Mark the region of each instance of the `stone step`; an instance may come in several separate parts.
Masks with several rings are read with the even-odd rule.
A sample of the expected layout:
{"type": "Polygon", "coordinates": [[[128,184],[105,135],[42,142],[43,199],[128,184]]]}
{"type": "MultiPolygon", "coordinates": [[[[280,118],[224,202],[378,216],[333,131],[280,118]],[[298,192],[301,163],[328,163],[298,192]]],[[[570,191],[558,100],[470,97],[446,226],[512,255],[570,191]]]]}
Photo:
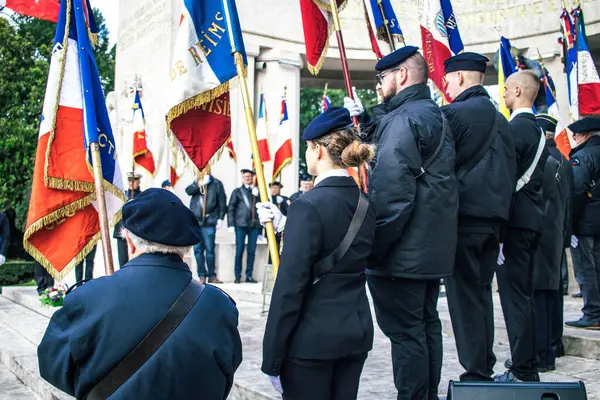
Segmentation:
{"type": "Polygon", "coordinates": [[[6,366],[0,363],[0,399],[21,400],[38,400],[40,399],[13,374],[9,370],[6,366]]]}

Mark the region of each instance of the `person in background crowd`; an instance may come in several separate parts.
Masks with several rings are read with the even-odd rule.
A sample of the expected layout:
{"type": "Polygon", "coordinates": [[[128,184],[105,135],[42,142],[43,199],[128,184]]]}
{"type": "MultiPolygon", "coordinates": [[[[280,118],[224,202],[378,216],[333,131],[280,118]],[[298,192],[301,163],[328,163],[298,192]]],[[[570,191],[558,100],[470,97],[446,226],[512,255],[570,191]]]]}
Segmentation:
{"type": "MultiPolygon", "coordinates": [[[[120,233],[122,226],[121,220],[114,226],[113,237],[117,239],[117,246],[119,265],[121,267],[128,262],[127,244],[124,238],[122,238],[120,233]]],[[[140,183],[141,175],[137,173],[133,173],[129,172],[128,175],[128,179],[129,189],[125,191],[125,195],[128,201],[133,199],[141,194],[142,192],[140,189],[140,183]]]]}
{"type": "Polygon", "coordinates": [[[575,122],[569,126],[577,145],[571,152],[571,157],[570,161],[573,173],[572,212],[573,236],[572,240],[573,248],[572,252],[581,277],[581,289],[584,304],[582,310],[583,315],[579,320],[566,322],[567,326],[596,330],[600,330],[600,185],[596,184],[600,177],[600,117],[587,117],[575,122]]]}
{"type": "Polygon", "coordinates": [[[10,244],[11,238],[10,231],[10,227],[8,218],[6,214],[0,211],[0,267],[6,262],[8,255],[8,251],[10,244]]]}
{"type": "Polygon", "coordinates": [[[424,399],[437,400],[442,366],[442,328],[437,309],[441,278],[451,276],[453,268],[457,236],[458,191],[455,176],[455,150],[448,123],[440,109],[431,98],[428,86],[428,69],[426,61],[415,46],[405,46],[381,59],[375,67],[385,103],[372,107],[375,118],[371,119],[358,102],[348,97],[344,99],[344,107],[348,108],[352,116],[361,116],[361,131],[369,138],[376,138],[376,157],[369,180],[369,193],[375,206],[377,223],[375,238],[367,272],[367,279],[380,328],[391,341],[394,378],[398,399],[424,399]]]}
{"type": "Polygon", "coordinates": [[[488,58],[476,53],[464,52],[445,61],[446,79],[448,83],[447,92],[454,102],[441,108],[449,121],[456,148],[456,169],[459,191],[458,238],[453,275],[446,278],[446,292],[459,360],[465,371],[460,377],[461,381],[491,381],[496,358],[493,351],[494,337],[494,314],[492,294],[492,282],[496,264],[501,229],[509,219],[516,177],[516,156],[513,138],[509,124],[493,105],[487,92],[482,86],[488,58]]]}
{"type": "Polygon", "coordinates": [[[545,208],[542,233],[537,251],[534,257],[534,296],[536,341],[538,360],[538,372],[552,371],[556,369],[555,361],[556,355],[552,345],[553,330],[556,325],[555,319],[559,318],[562,326],[562,304],[561,265],[565,244],[570,237],[570,204],[572,173],[568,160],[557,150],[554,138],[557,120],[552,117],[544,114],[538,114],[536,118],[537,124],[544,132],[546,136],[546,146],[550,154],[545,164],[542,185],[545,208]]]}
{"type": "Polygon", "coordinates": [[[192,197],[190,203],[190,208],[196,217],[201,227],[202,235],[202,240],[194,246],[194,252],[197,264],[197,270],[199,278],[203,284],[206,282],[219,284],[224,283],[217,278],[216,270],[215,239],[217,230],[221,229],[227,210],[227,201],[225,191],[222,182],[210,175],[210,169],[205,176],[200,180],[194,182],[186,188],[186,193],[192,197]]]}
{"type": "Polygon", "coordinates": [[[241,169],[243,185],[233,191],[228,208],[228,225],[235,228],[236,242],[235,269],[235,283],[241,283],[243,253],[246,246],[245,243],[247,237],[247,256],[246,277],[245,282],[250,283],[258,283],[253,277],[254,264],[257,240],[259,234],[261,230],[261,226],[256,214],[256,205],[259,201],[259,192],[257,187],[253,186],[255,172],[248,169],[241,169]]]}
{"type": "Polygon", "coordinates": [[[545,206],[542,191],[543,172],[548,155],[545,134],[538,126],[532,108],[539,89],[540,81],[534,72],[525,70],[514,73],[506,80],[505,104],[512,112],[510,119],[511,130],[514,137],[517,156],[517,181],[510,220],[503,239],[498,262],[497,275],[500,298],[509,339],[511,354],[510,368],[503,374],[495,377],[495,381],[505,383],[527,381],[538,381],[535,327],[535,316],[533,304],[534,255],[537,251],[543,226],[545,206]]]}
{"type": "Polygon", "coordinates": [[[289,207],[288,221],[279,208],[271,202],[259,203],[258,208],[261,223],[272,221],[276,230],[281,231],[285,225],[285,235],[280,268],[276,279],[263,342],[263,362],[261,368],[285,399],[322,400],[356,400],[362,369],[373,342],[373,325],[365,285],[365,272],[374,237],[375,225],[375,210],[347,172],[347,167],[356,167],[371,159],[373,154],[371,147],[358,141],[348,110],[338,107],[331,107],[312,121],[303,133],[303,139],[307,141],[306,159],[309,174],[317,176],[314,189],[304,194],[289,207]],[[339,250],[347,240],[347,248],[339,250]]]}
{"type": "Polygon", "coordinates": [[[94,258],[96,254],[97,247],[95,245],[90,252],[86,256],[75,268],[76,282],[79,282],[83,280],[89,280],[93,279],[94,263],[94,258]],[[85,274],[84,271],[84,261],[85,263],[85,274]]]}
{"type": "Polygon", "coordinates": [[[150,188],[123,205],[123,235],[127,242],[130,260],[125,267],[111,275],[90,281],[65,296],[64,305],[54,313],[37,351],[40,375],[59,389],[76,398],[147,399],[159,400],[200,398],[210,400],[226,399],[233,385],[234,375],[242,360],[242,345],[238,330],[238,311],[233,300],[217,287],[193,281],[189,266],[182,259],[203,236],[196,217],[173,193],[157,188],[150,188]],[[125,358],[132,354],[141,355],[134,350],[138,345],[147,350],[150,345],[144,338],[152,331],[154,335],[159,322],[172,329],[157,332],[161,340],[158,349],[146,360],[143,355],[138,365],[106,378],[122,365],[127,365],[125,358]],[[181,321],[174,328],[166,314],[181,321]],[[177,316],[169,311],[172,307],[181,311],[177,316]],[[177,308],[174,304],[182,304],[184,309],[177,308]],[[106,394],[107,387],[114,389],[106,394]]]}
{"type": "Polygon", "coordinates": [[[173,191],[173,187],[171,185],[170,180],[166,180],[162,182],[161,187],[161,188],[166,190],[173,191]]]}
{"type": "Polygon", "coordinates": [[[304,194],[308,192],[313,189],[314,185],[313,181],[309,176],[305,175],[306,176],[303,176],[300,182],[300,186],[299,191],[295,193],[290,196],[289,201],[290,204],[304,194]]]}
{"type": "MultiPolygon", "coordinates": [[[[282,215],[287,216],[288,209],[289,205],[289,198],[285,196],[281,195],[281,190],[284,186],[278,181],[273,181],[269,185],[271,192],[270,200],[272,204],[274,204],[282,214],[282,215]]],[[[276,232],[275,236],[276,238],[277,248],[280,249],[281,243],[281,232],[276,232]]],[[[271,256],[269,252],[268,260],[268,264],[271,264],[271,256]]]]}

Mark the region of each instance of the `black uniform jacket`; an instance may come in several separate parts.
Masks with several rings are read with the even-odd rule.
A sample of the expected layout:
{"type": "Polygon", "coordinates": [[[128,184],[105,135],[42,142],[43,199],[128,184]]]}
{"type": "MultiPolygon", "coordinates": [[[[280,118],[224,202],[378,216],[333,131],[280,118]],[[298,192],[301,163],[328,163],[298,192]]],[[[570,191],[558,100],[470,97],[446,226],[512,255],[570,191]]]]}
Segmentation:
{"type": "Polygon", "coordinates": [[[369,262],[368,274],[417,279],[436,279],[452,274],[457,234],[458,193],[455,175],[455,153],[453,140],[449,131],[444,139],[441,150],[430,167],[422,174],[422,166],[436,150],[442,139],[442,115],[440,109],[431,98],[428,87],[422,83],[405,89],[387,102],[373,108],[377,119],[371,126],[375,128],[374,137],[377,150],[369,180],[369,192],[376,209],[377,223],[375,242],[369,262]]]}
{"type": "Polygon", "coordinates": [[[235,189],[232,193],[228,209],[228,227],[260,228],[260,224],[256,210],[256,204],[260,201],[258,197],[252,195],[252,189],[250,189],[243,186],[235,189]]]}
{"type": "MultiPolygon", "coordinates": [[[[512,228],[526,229],[542,233],[543,228],[544,210],[545,209],[542,188],[543,173],[548,155],[546,148],[535,168],[530,180],[520,191],[516,192],[513,202],[513,206],[509,226],[512,228]]],[[[522,113],[515,116],[510,123],[515,142],[517,161],[517,179],[521,178],[525,172],[533,164],[542,133],[536,122],[535,116],[530,113],[522,113]]]]}
{"type": "Polygon", "coordinates": [[[279,376],[283,360],[289,358],[328,360],[366,352],[372,348],[373,336],[373,324],[365,287],[367,259],[373,244],[375,225],[375,212],[370,205],[365,220],[356,237],[346,253],[333,270],[313,285],[315,264],[336,249],[346,234],[358,203],[359,189],[351,177],[329,177],[291,204],[284,234],[281,262],[272,297],[263,344],[263,357],[262,372],[272,376],[279,376]]]}
{"type": "Polygon", "coordinates": [[[571,164],[573,172],[573,189],[572,202],[573,224],[573,231],[575,235],[600,235],[600,185],[596,184],[600,181],[600,136],[593,136],[572,150],[571,155],[571,164]]]}
{"type": "Polygon", "coordinates": [[[498,227],[509,220],[511,204],[516,183],[516,157],[514,140],[508,121],[496,109],[483,86],[475,86],[463,92],[450,104],[441,108],[450,122],[456,150],[456,172],[477,155],[492,133],[494,118],[498,118],[498,129],[495,138],[484,155],[459,181],[459,227],[469,227],[469,231],[473,226],[498,227]]]}
{"type": "MultiPolygon", "coordinates": [[[[569,161],[559,153],[559,160],[549,155],[545,165],[542,185],[543,191],[545,216],[543,222],[543,229],[536,255],[534,259],[535,263],[534,274],[534,290],[558,290],[561,276],[561,265],[565,242],[569,231],[569,214],[568,210],[570,202],[572,174],[569,161]]],[[[547,144],[548,148],[554,144],[554,140],[549,140],[547,144]]]]}
{"type": "Polygon", "coordinates": [[[190,208],[200,223],[201,226],[212,227],[216,226],[218,220],[224,220],[227,213],[227,201],[225,191],[222,182],[215,178],[211,178],[210,182],[204,186],[204,194],[196,181],[186,188],[186,193],[192,197],[190,201],[190,208]],[[206,205],[204,205],[204,199],[206,195],[206,205]],[[203,206],[204,207],[204,218],[203,215],[203,206]]]}
{"type": "MultiPolygon", "coordinates": [[[[115,224],[113,232],[113,238],[121,239],[122,222],[120,219],[117,224],[115,224]]],[[[129,189],[125,191],[125,195],[128,201],[138,196],[142,193],[142,191],[138,189],[133,192],[129,189]]]]}

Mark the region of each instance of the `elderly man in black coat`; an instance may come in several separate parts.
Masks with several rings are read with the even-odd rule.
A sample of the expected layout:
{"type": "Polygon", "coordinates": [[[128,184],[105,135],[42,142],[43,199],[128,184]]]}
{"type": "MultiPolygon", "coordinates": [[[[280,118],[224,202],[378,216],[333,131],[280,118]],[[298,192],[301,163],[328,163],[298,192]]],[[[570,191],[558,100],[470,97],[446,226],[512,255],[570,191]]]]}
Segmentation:
{"type": "Polygon", "coordinates": [[[55,313],[38,348],[40,375],[53,385],[78,399],[193,399],[222,400],[227,398],[233,383],[234,374],[242,359],[241,340],[237,329],[238,313],[234,302],[218,288],[202,284],[193,279],[189,267],[182,259],[200,239],[201,233],[196,217],[174,194],[162,189],[149,189],[123,206],[123,226],[131,260],[113,275],[90,281],[65,296],[64,306],[55,313]]]}
{"type": "MultiPolygon", "coordinates": [[[[431,98],[427,83],[428,75],[426,62],[414,46],[406,46],[381,59],[376,65],[384,103],[373,108],[376,119],[369,121],[368,114],[363,117],[363,131],[370,131],[376,141],[377,153],[369,180],[369,191],[376,210],[377,225],[373,248],[369,261],[368,284],[373,297],[378,324],[391,341],[395,384],[398,391],[398,399],[436,399],[442,364],[442,344],[441,325],[437,310],[440,279],[452,275],[457,235],[458,192],[455,176],[455,150],[448,123],[437,105],[431,98]]],[[[345,106],[355,116],[363,111],[358,103],[346,97],[345,106]]]]}
{"type": "Polygon", "coordinates": [[[584,304],[582,311],[583,315],[580,320],[567,322],[567,326],[596,330],[600,330],[600,187],[597,183],[600,179],[600,118],[587,117],[572,124],[568,127],[573,133],[577,146],[571,152],[571,164],[573,172],[572,208],[573,222],[573,232],[577,246],[573,251],[582,279],[581,285],[584,304]]]}
{"type": "Polygon", "coordinates": [[[496,358],[493,351],[494,335],[494,318],[492,294],[492,282],[496,264],[501,229],[508,220],[516,179],[516,156],[513,138],[508,121],[496,109],[482,85],[488,59],[480,54],[467,52],[448,59],[445,63],[446,78],[448,83],[447,92],[454,102],[441,108],[450,123],[456,149],[456,170],[459,189],[458,238],[453,275],[445,280],[449,309],[460,363],[466,371],[459,377],[463,381],[491,381],[496,358]]]}
{"type": "Polygon", "coordinates": [[[540,84],[539,78],[531,71],[520,71],[511,75],[506,82],[505,104],[512,112],[510,123],[515,142],[517,158],[517,181],[511,216],[505,235],[497,272],[500,297],[510,344],[512,363],[509,370],[494,379],[500,382],[539,381],[537,362],[534,322],[533,293],[534,258],[537,251],[542,230],[545,208],[542,187],[543,172],[547,157],[545,133],[537,125],[532,109],[540,84]]]}

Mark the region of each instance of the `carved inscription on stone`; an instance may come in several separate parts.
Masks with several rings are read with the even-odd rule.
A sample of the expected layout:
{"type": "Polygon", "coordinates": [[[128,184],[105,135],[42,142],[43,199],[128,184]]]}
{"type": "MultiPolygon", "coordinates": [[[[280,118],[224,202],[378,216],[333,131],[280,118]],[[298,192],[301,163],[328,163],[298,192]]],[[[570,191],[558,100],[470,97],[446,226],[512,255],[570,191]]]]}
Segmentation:
{"type": "Polygon", "coordinates": [[[156,44],[169,39],[171,30],[169,17],[170,13],[168,9],[169,2],[162,0],[151,0],[143,3],[129,14],[121,23],[119,31],[119,51],[124,51],[132,45],[141,43],[152,43],[156,44]]]}

